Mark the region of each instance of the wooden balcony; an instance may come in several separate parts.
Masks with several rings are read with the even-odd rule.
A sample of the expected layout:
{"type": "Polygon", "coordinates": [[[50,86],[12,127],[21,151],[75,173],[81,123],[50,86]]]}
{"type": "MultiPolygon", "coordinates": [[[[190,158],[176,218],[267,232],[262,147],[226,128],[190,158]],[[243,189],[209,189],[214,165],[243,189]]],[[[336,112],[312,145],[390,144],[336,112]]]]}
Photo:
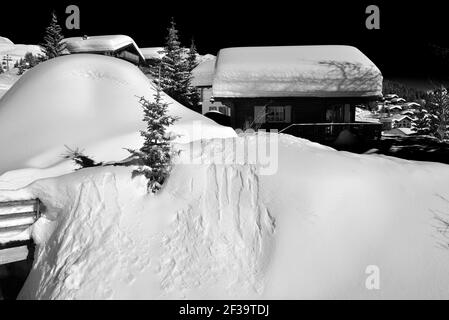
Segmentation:
{"type": "Polygon", "coordinates": [[[381,137],[382,125],[377,123],[353,122],[355,123],[299,123],[291,124],[278,132],[281,133],[289,134],[316,142],[328,145],[333,145],[341,133],[346,130],[353,134],[361,142],[371,142],[380,140],[381,137]]]}

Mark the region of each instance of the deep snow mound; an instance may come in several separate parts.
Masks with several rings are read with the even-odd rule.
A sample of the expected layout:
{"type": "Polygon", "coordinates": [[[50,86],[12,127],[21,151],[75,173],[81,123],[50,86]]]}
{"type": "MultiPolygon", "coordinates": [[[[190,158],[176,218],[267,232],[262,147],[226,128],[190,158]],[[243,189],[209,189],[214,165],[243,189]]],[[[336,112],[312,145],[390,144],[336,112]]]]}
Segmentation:
{"type": "MultiPolygon", "coordinates": [[[[40,180],[21,190],[0,191],[0,200],[40,197],[47,210],[33,227],[32,233],[37,245],[35,264],[19,297],[34,299],[157,299],[164,298],[237,299],[289,299],[308,298],[329,299],[448,298],[449,235],[444,221],[449,221],[449,165],[420,163],[379,156],[358,155],[341,152],[286,135],[279,135],[279,168],[273,175],[259,175],[256,166],[248,163],[234,164],[218,164],[210,161],[208,150],[222,151],[222,143],[219,139],[199,144],[186,144],[184,148],[194,147],[194,156],[208,161],[194,165],[178,162],[161,194],[150,196],[145,193],[145,179],[131,179],[131,168],[119,167],[90,168],[56,178],[40,180]],[[380,290],[369,290],[366,285],[371,265],[379,268],[380,290]]],[[[255,136],[233,138],[237,146],[256,143],[255,136]]],[[[1,179],[15,179],[12,175],[1,179]]]]}
{"type": "MultiPolygon", "coordinates": [[[[64,146],[84,148],[86,153],[98,161],[121,160],[129,154],[121,148],[135,148],[140,146],[141,139],[138,131],[146,126],[142,120],[143,113],[137,97],[144,96],[151,101],[154,97],[155,91],[154,84],[135,66],[123,60],[100,55],[88,54],[77,54],[53,59],[39,65],[24,74],[0,100],[0,149],[2,153],[0,160],[0,173],[14,169],[26,167],[47,167],[61,160],[61,156],[66,150],[64,146]]],[[[187,142],[195,138],[229,137],[236,135],[232,129],[220,126],[211,120],[183,106],[164,94],[162,99],[170,104],[169,113],[181,118],[171,129],[176,132],[182,134],[178,141],[187,142]],[[196,136],[191,132],[197,130],[196,136]]]]}

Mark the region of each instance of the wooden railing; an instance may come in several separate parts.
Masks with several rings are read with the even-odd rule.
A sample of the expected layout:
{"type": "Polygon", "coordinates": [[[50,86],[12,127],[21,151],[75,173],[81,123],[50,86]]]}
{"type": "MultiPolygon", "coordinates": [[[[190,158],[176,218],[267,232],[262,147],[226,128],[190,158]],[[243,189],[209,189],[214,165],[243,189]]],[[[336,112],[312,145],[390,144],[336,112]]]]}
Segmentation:
{"type": "Polygon", "coordinates": [[[31,239],[29,234],[21,237],[17,240],[16,236],[21,234],[27,230],[41,215],[41,204],[38,198],[31,200],[24,200],[16,201],[0,202],[0,265],[23,260],[26,260],[28,256],[28,245],[31,239]]]}
{"type": "Polygon", "coordinates": [[[364,140],[378,140],[381,136],[382,125],[377,123],[353,122],[355,123],[299,123],[292,124],[281,130],[278,132],[288,134],[318,142],[334,142],[342,131],[347,130],[364,140]]]}

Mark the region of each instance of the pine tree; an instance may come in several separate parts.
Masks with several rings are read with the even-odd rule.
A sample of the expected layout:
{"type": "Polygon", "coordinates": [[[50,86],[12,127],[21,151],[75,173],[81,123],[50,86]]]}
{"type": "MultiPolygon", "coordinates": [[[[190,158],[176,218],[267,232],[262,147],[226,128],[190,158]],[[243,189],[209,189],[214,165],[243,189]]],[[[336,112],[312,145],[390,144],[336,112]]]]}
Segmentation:
{"type": "Polygon", "coordinates": [[[447,89],[441,88],[429,93],[426,107],[429,112],[432,116],[431,118],[432,122],[431,133],[441,141],[447,139],[449,136],[449,132],[448,128],[449,124],[449,95],[447,89]]]}
{"type": "Polygon", "coordinates": [[[198,90],[194,87],[193,87],[191,83],[192,79],[192,70],[198,66],[197,51],[194,40],[192,39],[190,48],[188,53],[187,60],[187,71],[186,82],[185,84],[187,88],[187,95],[190,106],[195,109],[199,106],[200,100],[200,96],[198,90]]]}
{"type": "Polygon", "coordinates": [[[52,19],[49,26],[46,29],[43,43],[41,45],[42,50],[44,54],[43,59],[46,60],[51,59],[57,57],[61,55],[65,49],[66,45],[61,41],[65,38],[62,34],[62,29],[58,22],[56,14],[53,11],[52,15],[52,19]]]}
{"type": "Polygon", "coordinates": [[[171,168],[172,158],[174,154],[171,147],[171,139],[166,133],[166,128],[174,123],[178,119],[167,114],[168,103],[162,102],[161,96],[161,91],[159,87],[156,92],[154,102],[150,102],[143,97],[140,98],[139,102],[143,108],[144,114],[143,120],[147,125],[147,129],[141,132],[144,142],[143,146],[138,150],[134,150],[128,149],[132,156],[137,159],[138,169],[133,171],[133,177],[140,175],[144,175],[148,180],[147,187],[148,191],[155,193],[161,189],[162,185],[169,175],[171,168]]]}
{"type": "Polygon", "coordinates": [[[39,61],[38,57],[34,56],[31,52],[27,52],[22,60],[22,57],[17,64],[18,72],[17,74],[19,75],[23,74],[26,70],[30,69],[37,65],[39,62],[39,61]]]}
{"type": "Polygon", "coordinates": [[[190,72],[195,68],[198,66],[198,62],[197,55],[198,54],[194,40],[193,38],[191,41],[191,46],[190,46],[187,58],[187,63],[188,71],[190,72]]]}
{"type": "Polygon", "coordinates": [[[165,54],[161,61],[161,76],[158,83],[163,91],[182,104],[187,104],[188,101],[187,96],[187,90],[185,84],[186,74],[187,76],[185,62],[183,58],[183,50],[180,43],[177,29],[173,18],[172,18],[170,27],[168,29],[168,34],[166,38],[166,43],[163,52],[165,54]]]}
{"type": "Polygon", "coordinates": [[[194,109],[198,106],[200,98],[196,88],[191,86],[192,71],[197,65],[197,54],[194,41],[188,51],[181,46],[176,25],[173,18],[172,18],[166,39],[166,43],[163,51],[164,55],[158,67],[153,69],[152,73],[156,83],[160,85],[163,91],[180,103],[190,108],[194,109]],[[158,80],[156,75],[159,71],[160,68],[160,80],[158,80]]]}

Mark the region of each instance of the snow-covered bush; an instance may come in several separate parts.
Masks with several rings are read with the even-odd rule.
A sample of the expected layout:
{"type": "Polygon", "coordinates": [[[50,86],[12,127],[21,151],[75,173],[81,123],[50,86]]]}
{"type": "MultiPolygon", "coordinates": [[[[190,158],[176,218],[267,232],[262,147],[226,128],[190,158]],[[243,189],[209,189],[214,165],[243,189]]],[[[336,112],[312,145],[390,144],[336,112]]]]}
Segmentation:
{"type": "Polygon", "coordinates": [[[143,120],[147,123],[147,129],[140,134],[144,137],[144,145],[138,150],[127,149],[137,161],[139,168],[133,171],[133,177],[140,175],[144,175],[148,180],[147,187],[149,192],[155,193],[161,189],[162,185],[169,175],[171,170],[172,158],[175,152],[171,148],[171,136],[166,133],[166,128],[174,123],[178,118],[168,115],[167,110],[168,104],[161,101],[161,90],[158,88],[156,92],[154,102],[150,102],[142,96],[139,101],[143,108],[144,114],[143,120]]]}

